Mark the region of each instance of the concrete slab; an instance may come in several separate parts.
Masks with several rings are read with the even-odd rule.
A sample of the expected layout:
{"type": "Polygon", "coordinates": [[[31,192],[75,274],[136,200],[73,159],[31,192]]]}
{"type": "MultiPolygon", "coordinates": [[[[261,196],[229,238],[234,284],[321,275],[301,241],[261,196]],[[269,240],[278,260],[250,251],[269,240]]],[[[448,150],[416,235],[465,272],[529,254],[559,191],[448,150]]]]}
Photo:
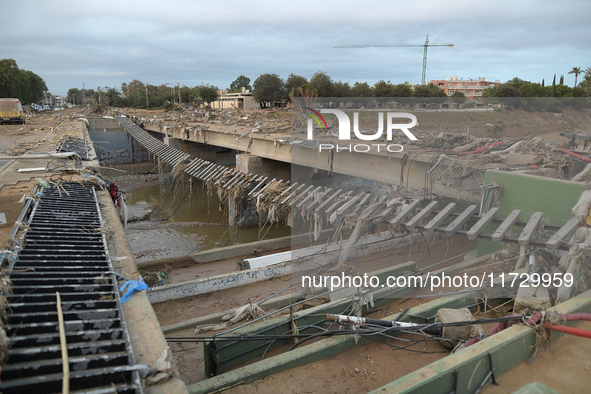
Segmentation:
{"type": "Polygon", "coordinates": [[[536,311],[542,311],[551,308],[552,304],[548,288],[541,286],[537,287],[537,288],[530,284],[528,287],[519,287],[516,297],[513,310],[515,314],[520,313],[527,308],[531,308],[536,311]]]}

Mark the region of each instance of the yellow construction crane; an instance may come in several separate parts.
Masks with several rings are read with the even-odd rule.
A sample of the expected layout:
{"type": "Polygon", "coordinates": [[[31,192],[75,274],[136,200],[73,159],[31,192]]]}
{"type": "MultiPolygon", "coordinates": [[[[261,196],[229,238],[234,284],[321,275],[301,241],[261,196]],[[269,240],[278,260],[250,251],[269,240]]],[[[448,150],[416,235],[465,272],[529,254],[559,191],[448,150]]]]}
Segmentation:
{"type": "Polygon", "coordinates": [[[369,44],[347,45],[338,45],[333,48],[355,48],[378,47],[423,47],[423,57],[422,80],[422,84],[425,84],[426,73],[427,55],[427,51],[428,47],[435,46],[447,46],[450,48],[454,46],[454,44],[445,44],[441,43],[435,44],[429,44],[429,37],[427,34],[424,44],[369,44]]]}

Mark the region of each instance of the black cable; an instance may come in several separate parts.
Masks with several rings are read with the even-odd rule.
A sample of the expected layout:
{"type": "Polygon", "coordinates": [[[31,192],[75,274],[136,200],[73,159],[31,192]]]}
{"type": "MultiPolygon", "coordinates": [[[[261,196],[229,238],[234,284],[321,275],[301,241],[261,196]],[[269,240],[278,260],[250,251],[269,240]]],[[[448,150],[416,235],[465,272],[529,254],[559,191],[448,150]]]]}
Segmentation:
{"type": "Polygon", "coordinates": [[[198,337],[169,337],[165,339],[170,342],[194,342],[229,341],[253,341],[304,338],[299,343],[321,336],[334,336],[355,334],[362,335],[375,335],[390,331],[400,331],[415,334],[421,331],[432,328],[439,328],[463,326],[504,322],[521,322],[526,316],[507,316],[506,317],[475,319],[476,320],[444,323],[440,322],[435,323],[419,324],[415,326],[402,327],[398,326],[388,327],[365,324],[358,330],[336,330],[310,334],[294,334],[272,335],[248,335],[226,336],[198,337]],[[373,330],[374,326],[380,330],[373,330]]]}

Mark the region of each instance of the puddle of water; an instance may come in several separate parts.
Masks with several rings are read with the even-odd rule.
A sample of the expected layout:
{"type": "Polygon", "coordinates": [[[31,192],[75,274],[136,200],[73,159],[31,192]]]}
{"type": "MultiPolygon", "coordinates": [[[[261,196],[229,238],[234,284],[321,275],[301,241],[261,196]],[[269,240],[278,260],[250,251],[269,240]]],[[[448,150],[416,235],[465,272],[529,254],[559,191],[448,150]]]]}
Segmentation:
{"type": "MultiPolygon", "coordinates": [[[[241,243],[253,242],[258,240],[258,227],[233,229],[227,226],[228,222],[227,213],[218,210],[219,200],[216,196],[212,196],[208,205],[206,192],[201,182],[194,182],[193,187],[193,194],[185,199],[175,212],[170,212],[160,215],[164,217],[171,215],[167,220],[160,220],[156,218],[129,224],[126,231],[131,248],[138,262],[171,257],[181,257],[199,251],[241,243]]],[[[126,189],[125,198],[129,211],[129,217],[143,217],[147,210],[152,210],[165,195],[170,185],[163,183],[159,183],[151,186],[126,189]]],[[[291,235],[291,230],[288,226],[281,224],[279,226],[273,225],[267,234],[266,239],[291,235]]]]}

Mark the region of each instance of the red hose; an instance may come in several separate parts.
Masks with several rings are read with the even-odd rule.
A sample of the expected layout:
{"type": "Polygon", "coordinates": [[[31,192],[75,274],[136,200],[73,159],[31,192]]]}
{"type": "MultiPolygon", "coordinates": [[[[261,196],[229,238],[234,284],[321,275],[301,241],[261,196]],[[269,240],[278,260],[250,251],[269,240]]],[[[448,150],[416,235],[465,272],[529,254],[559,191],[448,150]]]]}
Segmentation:
{"type": "Polygon", "coordinates": [[[480,147],[473,151],[467,152],[458,153],[458,156],[460,156],[478,153],[482,152],[485,149],[491,147],[497,146],[503,144],[502,140],[497,142],[493,143],[480,147]]]}
{"type": "MultiPolygon", "coordinates": [[[[561,325],[554,325],[547,322],[543,324],[545,327],[553,330],[589,338],[591,338],[591,331],[584,330],[561,325]]],[[[591,314],[587,313],[575,313],[571,314],[563,314],[559,315],[563,321],[591,321],[591,314]]],[[[489,335],[490,336],[507,328],[514,324],[511,322],[499,322],[490,330],[489,335]]],[[[530,325],[534,325],[538,323],[542,317],[542,312],[537,312],[526,321],[526,324],[530,325]]],[[[467,347],[475,343],[479,342],[482,338],[470,338],[465,345],[467,347]]],[[[518,314],[507,316],[508,317],[522,317],[518,314]]]]}
{"type": "Polygon", "coordinates": [[[557,331],[570,334],[575,335],[582,337],[591,338],[591,331],[589,331],[572,327],[560,325],[556,325],[548,323],[544,323],[544,327],[557,331]]]}
{"type": "Polygon", "coordinates": [[[568,154],[572,156],[588,162],[591,162],[591,159],[589,158],[584,157],[573,152],[569,151],[565,149],[561,149],[562,152],[568,154]]]}
{"type": "Polygon", "coordinates": [[[591,314],[587,313],[575,313],[573,314],[567,314],[561,315],[562,318],[567,321],[580,321],[582,320],[587,321],[591,321],[591,314]]]}

